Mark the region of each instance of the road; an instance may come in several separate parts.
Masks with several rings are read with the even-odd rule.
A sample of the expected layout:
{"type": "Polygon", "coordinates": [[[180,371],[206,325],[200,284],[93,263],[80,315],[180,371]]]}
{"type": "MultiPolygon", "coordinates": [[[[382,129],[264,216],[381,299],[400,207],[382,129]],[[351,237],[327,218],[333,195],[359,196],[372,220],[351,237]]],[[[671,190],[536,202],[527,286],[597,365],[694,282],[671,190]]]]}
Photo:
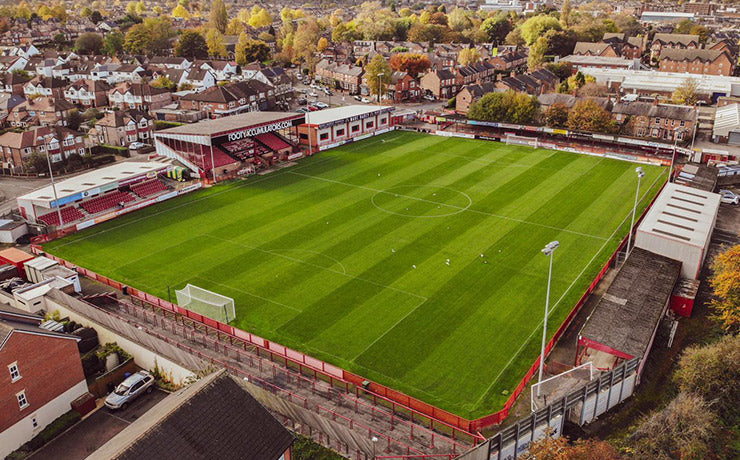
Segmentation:
{"type": "Polygon", "coordinates": [[[43,187],[49,184],[51,180],[43,178],[13,177],[9,176],[0,176],[0,215],[4,215],[12,209],[16,207],[16,198],[32,191],[43,187]]]}
{"type": "Polygon", "coordinates": [[[150,394],[145,394],[138,398],[125,410],[112,411],[106,407],[101,408],[66,432],[59,436],[28,458],[34,460],[73,460],[84,459],[117,434],[140,417],[168,395],[161,390],[156,390],[150,394]]]}

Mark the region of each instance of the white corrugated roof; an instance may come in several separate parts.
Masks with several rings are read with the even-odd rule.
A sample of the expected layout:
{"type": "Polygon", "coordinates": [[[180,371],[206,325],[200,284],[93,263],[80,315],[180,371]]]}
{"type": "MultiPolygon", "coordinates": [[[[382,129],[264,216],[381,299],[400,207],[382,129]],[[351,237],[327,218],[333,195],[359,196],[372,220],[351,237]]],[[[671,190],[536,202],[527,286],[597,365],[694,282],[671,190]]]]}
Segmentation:
{"type": "Polygon", "coordinates": [[[306,113],[306,124],[316,124],[320,125],[325,123],[368,114],[374,112],[378,112],[382,110],[387,110],[388,106],[352,105],[326,109],[318,111],[306,113]]]}
{"type": "Polygon", "coordinates": [[[703,247],[712,231],[720,201],[720,195],[673,183],[669,183],[665,187],[638,228],[638,232],[650,233],[682,243],[703,247]]]}
{"type": "Polygon", "coordinates": [[[713,136],[728,136],[729,132],[734,131],[740,131],[740,104],[735,103],[716,108],[713,130],[713,136]]]}
{"type": "Polygon", "coordinates": [[[630,93],[634,90],[647,93],[654,92],[672,92],[688,79],[694,80],[697,84],[697,94],[710,95],[717,93],[732,94],[733,85],[740,85],[740,78],[724,76],[691,74],[685,73],[619,69],[606,69],[591,67],[582,67],[580,72],[594,77],[599,85],[605,85],[610,82],[619,82],[623,93],[630,93]]]}

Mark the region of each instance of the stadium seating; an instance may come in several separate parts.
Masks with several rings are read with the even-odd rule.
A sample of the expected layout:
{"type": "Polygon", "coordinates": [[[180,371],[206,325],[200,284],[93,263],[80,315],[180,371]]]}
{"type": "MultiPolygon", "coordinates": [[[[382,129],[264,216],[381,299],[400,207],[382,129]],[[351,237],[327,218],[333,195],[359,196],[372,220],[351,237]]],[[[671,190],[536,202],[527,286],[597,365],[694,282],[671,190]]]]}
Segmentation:
{"type": "Polygon", "coordinates": [[[144,198],[158,193],[162,191],[167,190],[167,186],[157,178],[152,180],[144,181],[131,186],[131,191],[141,198],[144,198]]]}
{"type": "Polygon", "coordinates": [[[127,203],[133,201],[136,199],[131,193],[126,192],[117,191],[93,198],[80,204],[84,210],[90,214],[94,214],[113,208],[118,207],[122,202],[127,203]]]}
{"type": "Polygon", "coordinates": [[[272,133],[266,133],[255,136],[256,140],[270,149],[276,152],[288,148],[292,149],[292,145],[288,143],[283,139],[279,137],[272,133]]]}
{"type": "MultiPolygon", "coordinates": [[[[65,223],[72,222],[80,219],[84,217],[84,214],[77,208],[73,206],[62,207],[61,210],[62,218],[65,223]]],[[[58,214],[56,210],[55,211],[39,216],[38,219],[48,225],[52,226],[56,226],[60,224],[58,214]]]]}

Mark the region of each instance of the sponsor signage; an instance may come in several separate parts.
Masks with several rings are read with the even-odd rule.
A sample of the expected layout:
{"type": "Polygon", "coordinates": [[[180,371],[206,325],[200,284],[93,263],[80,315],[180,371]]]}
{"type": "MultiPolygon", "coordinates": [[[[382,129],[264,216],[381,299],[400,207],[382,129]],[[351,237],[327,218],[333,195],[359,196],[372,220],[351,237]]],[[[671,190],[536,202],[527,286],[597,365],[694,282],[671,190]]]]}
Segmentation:
{"type": "Polygon", "coordinates": [[[339,124],[352,123],[366,118],[378,116],[384,113],[388,113],[393,111],[396,107],[384,107],[377,110],[369,112],[362,114],[352,116],[323,123],[318,125],[319,129],[321,129],[339,124]]]}

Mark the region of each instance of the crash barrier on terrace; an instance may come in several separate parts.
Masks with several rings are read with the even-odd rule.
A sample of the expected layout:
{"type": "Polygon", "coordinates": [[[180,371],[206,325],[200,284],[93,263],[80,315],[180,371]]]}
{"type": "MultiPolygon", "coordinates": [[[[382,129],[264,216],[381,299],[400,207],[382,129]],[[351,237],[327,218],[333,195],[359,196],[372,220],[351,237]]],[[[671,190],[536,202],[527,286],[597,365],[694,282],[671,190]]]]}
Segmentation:
{"type": "MultiPolygon", "coordinates": [[[[272,361],[328,382],[331,386],[372,402],[375,406],[386,406],[394,416],[404,416],[413,422],[445,434],[473,446],[484,438],[478,432],[498,424],[508,417],[511,408],[539,367],[540,357],[536,359],[509,397],[501,410],[477,419],[470,420],[439,408],[398,391],[305,354],[186,309],[145,292],[131,287],[52,255],[46,254],[50,258],[69,268],[75,269],[82,275],[122,291],[135,299],[157,309],[174,314],[184,323],[188,321],[207,327],[214,332],[218,340],[241,343],[245,347],[250,346],[255,347],[272,361]]],[[[595,288],[610,268],[617,263],[619,254],[624,250],[628,240],[626,235],[611,256],[599,271],[545,347],[545,356],[547,356],[568,327],[595,288]]],[[[43,253],[43,248],[34,243],[31,248],[35,254],[43,253]]],[[[645,213],[636,220],[634,228],[638,227],[645,213]]],[[[649,210],[659,192],[644,211],[649,210]]],[[[629,214],[619,226],[628,221],[629,214]]]]}
{"type": "Polygon", "coordinates": [[[566,420],[582,425],[589,423],[633,394],[636,385],[640,358],[634,358],[622,363],[611,371],[605,372],[586,384],[576,388],[547,406],[523,418],[459,457],[460,460],[490,460],[515,459],[525,451],[531,443],[547,436],[560,437],[566,420]]]}

